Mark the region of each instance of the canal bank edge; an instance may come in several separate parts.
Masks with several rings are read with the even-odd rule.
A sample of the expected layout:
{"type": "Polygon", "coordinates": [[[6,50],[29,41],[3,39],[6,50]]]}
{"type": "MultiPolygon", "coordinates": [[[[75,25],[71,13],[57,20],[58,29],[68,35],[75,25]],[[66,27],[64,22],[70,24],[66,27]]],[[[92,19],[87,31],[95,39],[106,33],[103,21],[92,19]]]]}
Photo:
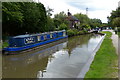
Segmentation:
{"type": "Polygon", "coordinates": [[[94,59],[94,57],[96,54],[96,53],[100,47],[106,35],[106,34],[101,33],[97,33],[105,36],[102,36],[102,38],[97,46],[92,53],[93,53],[90,58],[89,57],[88,63],[86,63],[84,67],[80,73],[78,74],[77,78],[84,78],[85,75],[89,70],[91,64],[94,59]]]}
{"type": "Polygon", "coordinates": [[[118,57],[116,53],[115,47],[113,46],[112,39],[111,40],[112,33],[108,31],[103,31],[105,32],[101,32],[106,34],[106,36],[100,48],[97,52],[95,56],[94,60],[91,65],[89,70],[85,76],[85,78],[111,78],[115,79],[118,78],[118,57]]]}

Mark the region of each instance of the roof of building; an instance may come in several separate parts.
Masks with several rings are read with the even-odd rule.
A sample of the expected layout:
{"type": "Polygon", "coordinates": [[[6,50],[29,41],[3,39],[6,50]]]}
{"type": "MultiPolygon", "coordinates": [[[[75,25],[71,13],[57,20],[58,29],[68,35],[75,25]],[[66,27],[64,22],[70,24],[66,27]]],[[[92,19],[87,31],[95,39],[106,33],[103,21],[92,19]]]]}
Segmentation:
{"type": "Polygon", "coordinates": [[[68,11],[68,15],[67,19],[73,21],[80,21],[78,19],[69,12],[69,9],[68,11]]]}

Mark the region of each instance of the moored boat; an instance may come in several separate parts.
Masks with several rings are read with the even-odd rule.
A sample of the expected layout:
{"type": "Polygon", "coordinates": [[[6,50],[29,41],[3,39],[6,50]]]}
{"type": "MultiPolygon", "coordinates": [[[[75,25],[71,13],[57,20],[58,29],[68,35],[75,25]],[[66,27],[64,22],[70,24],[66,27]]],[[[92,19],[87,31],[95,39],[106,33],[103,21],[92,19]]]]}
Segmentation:
{"type": "Polygon", "coordinates": [[[6,52],[10,52],[21,51],[33,48],[39,46],[49,43],[62,39],[69,37],[66,35],[66,31],[64,30],[60,31],[58,31],[48,32],[36,34],[29,34],[16,36],[9,38],[9,47],[4,48],[3,50],[6,52]]]}

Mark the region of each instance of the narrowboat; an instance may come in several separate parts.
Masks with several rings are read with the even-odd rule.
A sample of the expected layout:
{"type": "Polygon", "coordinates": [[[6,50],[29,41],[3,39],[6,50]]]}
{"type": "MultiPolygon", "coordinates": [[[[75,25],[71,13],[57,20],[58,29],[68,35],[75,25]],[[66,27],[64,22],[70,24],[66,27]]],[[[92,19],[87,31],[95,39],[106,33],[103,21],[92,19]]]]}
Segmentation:
{"type": "Polygon", "coordinates": [[[68,37],[65,30],[61,30],[61,31],[46,32],[44,33],[32,34],[20,35],[9,38],[9,47],[4,48],[3,50],[6,52],[12,52],[21,51],[33,48],[39,46],[49,43],[62,39],[67,38],[68,37]]]}

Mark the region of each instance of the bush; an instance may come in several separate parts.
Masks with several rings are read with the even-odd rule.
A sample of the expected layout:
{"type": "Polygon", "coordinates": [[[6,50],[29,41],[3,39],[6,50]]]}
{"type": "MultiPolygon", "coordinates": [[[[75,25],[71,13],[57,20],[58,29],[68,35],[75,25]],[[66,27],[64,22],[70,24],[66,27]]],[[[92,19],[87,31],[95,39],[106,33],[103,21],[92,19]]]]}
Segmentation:
{"type": "Polygon", "coordinates": [[[74,35],[78,35],[78,30],[77,29],[73,29],[74,35]]]}
{"type": "Polygon", "coordinates": [[[88,31],[87,30],[83,30],[83,33],[87,33],[88,31]]]}
{"type": "Polygon", "coordinates": [[[79,31],[78,34],[84,34],[84,31],[79,31]]]}
{"type": "Polygon", "coordinates": [[[70,29],[71,30],[67,30],[67,35],[70,36],[74,36],[74,31],[70,29]]]}
{"type": "Polygon", "coordinates": [[[67,28],[66,24],[62,23],[59,27],[59,30],[68,30],[68,26],[67,28]]]}
{"type": "Polygon", "coordinates": [[[69,36],[74,36],[87,33],[87,31],[85,30],[79,31],[76,29],[69,29],[71,30],[67,30],[68,37],[69,36]]]}

